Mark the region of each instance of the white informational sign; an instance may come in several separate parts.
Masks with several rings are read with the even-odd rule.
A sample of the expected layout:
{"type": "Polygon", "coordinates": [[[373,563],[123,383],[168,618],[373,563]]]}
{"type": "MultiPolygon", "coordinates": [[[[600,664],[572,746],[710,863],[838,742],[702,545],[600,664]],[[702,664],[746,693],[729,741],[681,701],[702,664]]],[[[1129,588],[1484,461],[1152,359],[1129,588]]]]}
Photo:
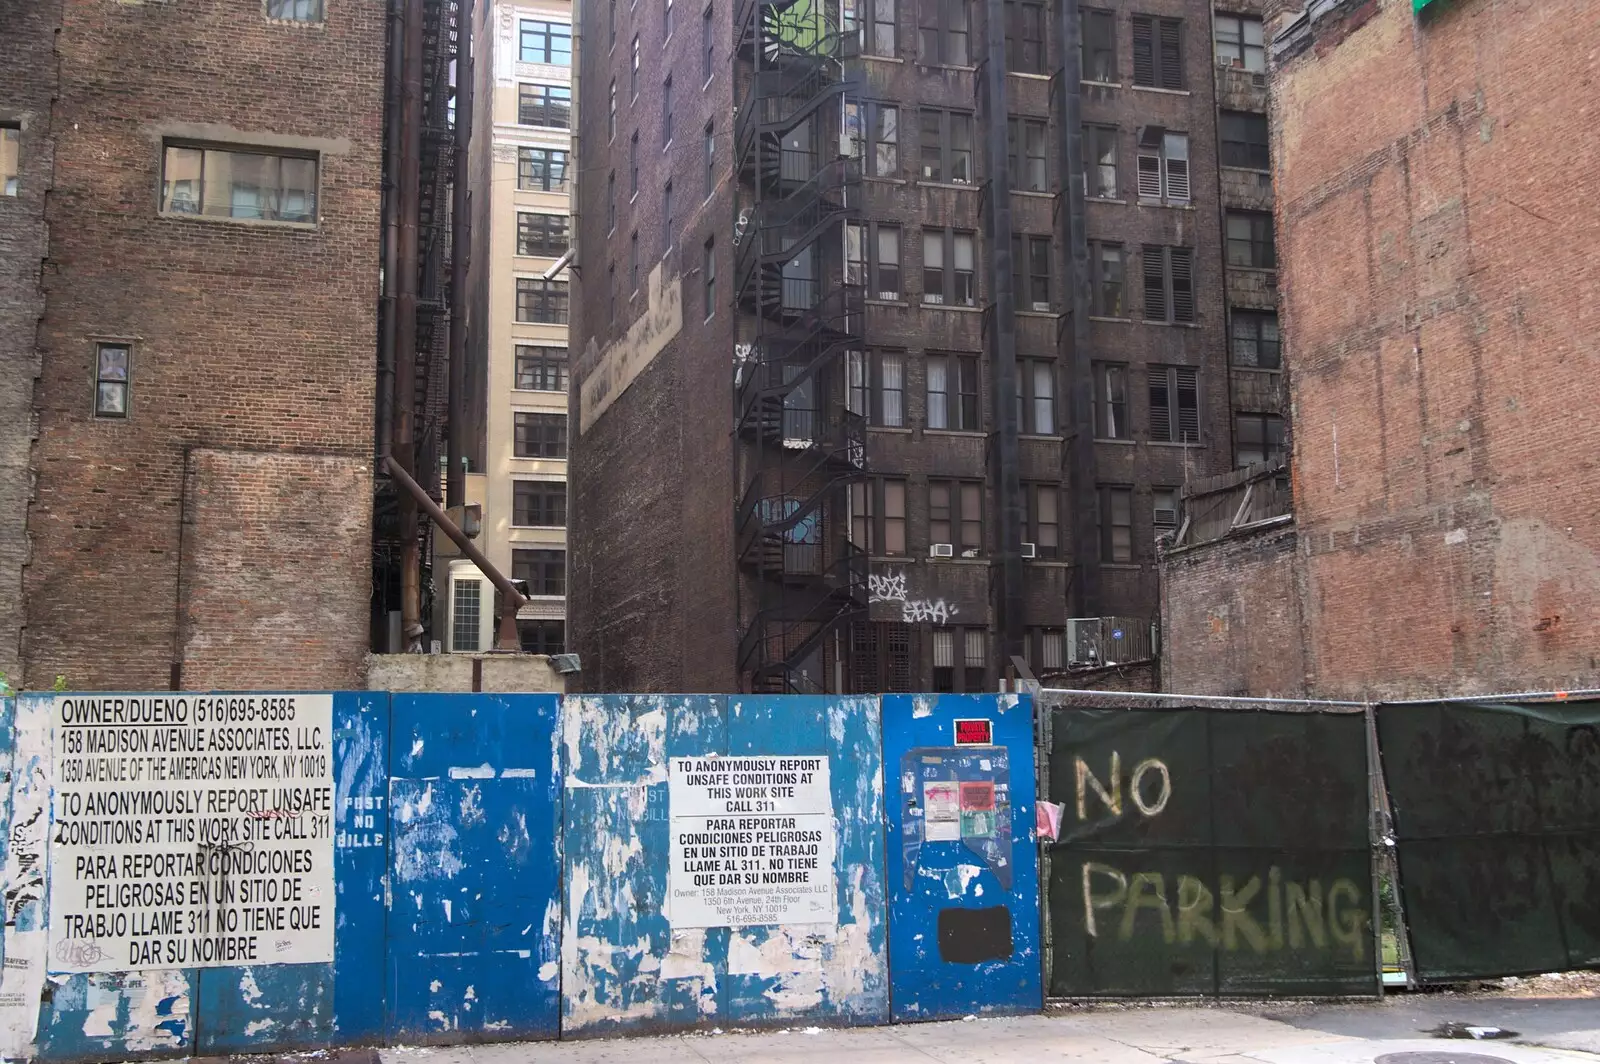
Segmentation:
{"type": "Polygon", "coordinates": [[[835,841],[828,757],[757,756],[670,758],[668,775],[670,820],[669,920],[672,928],[697,928],[836,923],[835,841]]]}
{"type": "Polygon", "coordinates": [[[49,971],[60,973],[292,963],[332,962],[334,933],[332,695],[200,695],[60,696],[53,705],[55,786],[50,844],[49,971]]]}

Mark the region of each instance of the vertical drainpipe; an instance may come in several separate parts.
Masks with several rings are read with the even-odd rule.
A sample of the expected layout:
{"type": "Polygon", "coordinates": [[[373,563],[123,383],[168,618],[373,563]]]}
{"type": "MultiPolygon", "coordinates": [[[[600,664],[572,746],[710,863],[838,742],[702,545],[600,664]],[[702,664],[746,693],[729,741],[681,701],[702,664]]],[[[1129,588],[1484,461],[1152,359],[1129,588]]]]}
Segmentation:
{"type": "Polygon", "coordinates": [[[468,269],[472,248],[472,223],[469,200],[470,155],[475,61],[473,53],[473,0],[459,0],[457,19],[458,30],[455,78],[456,85],[452,206],[452,255],[447,400],[447,452],[446,507],[460,507],[465,505],[464,436],[468,315],[468,269]]]}
{"type": "MultiPolygon", "coordinates": [[[[1075,587],[1068,593],[1068,610],[1080,616],[1095,616],[1102,607],[1098,504],[1093,423],[1093,382],[1089,332],[1090,284],[1085,199],[1085,164],[1082,145],[1081,86],[1081,32],[1078,0],[1063,0],[1061,27],[1062,70],[1059,78],[1062,89],[1060,156],[1062,206],[1059,238],[1066,289],[1070,299],[1071,344],[1066,359],[1069,424],[1066,432],[1075,587]]],[[[1125,256],[1124,285],[1128,284],[1125,256]]]]}
{"type": "Polygon", "coordinates": [[[996,555],[991,581],[999,662],[1024,653],[1021,546],[1024,522],[1019,469],[1018,380],[1016,359],[1015,304],[1012,265],[1012,212],[1007,135],[1007,105],[1004,18],[1004,0],[986,0],[986,51],[982,73],[982,93],[986,98],[985,145],[989,172],[986,221],[990,269],[991,312],[990,375],[994,431],[990,448],[991,474],[997,517],[996,555]]]}
{"type": "MultiPolygon", "coordinates": [[[[422,0],[404,0],[399,189],[399,232],[396,273],[396,360],[393,394],[393,419],[392,460],[408,475],[414,474],[414,400],[417,336],[418,269],[422,111],[421,88],[423,57],[422,0]]],[[[420,608],[420,560],[417,501],[406,491],[399,493],[403,638],[408,651],[419,650],[422,631],[420,608]]]]}
{"type": "Polygon", "coordinates": [[[390,454],[393,429],[394,383],[396,368],[396,324],[397,262],[399,233],[398,184],[401,150],[400,109],[402,74],[404,60],[403,11],[404,0],[389,0],[389,47],[386,86],[386,115],[382,210],[383,214],[382,277],[379,361],[376,395],[377,413],[376,451],[380,459],[390,454]]]}

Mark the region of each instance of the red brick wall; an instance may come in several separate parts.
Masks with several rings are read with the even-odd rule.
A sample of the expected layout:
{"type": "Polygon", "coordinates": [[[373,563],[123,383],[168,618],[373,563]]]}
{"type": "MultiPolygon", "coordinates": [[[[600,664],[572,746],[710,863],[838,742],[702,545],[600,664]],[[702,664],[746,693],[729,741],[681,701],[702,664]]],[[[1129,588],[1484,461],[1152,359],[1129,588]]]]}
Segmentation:
{"type": "Polygon", "coordinates": [[[1375,696],[1579,686],[1600,684],[1600,527],[1596,524],[1600,423],[1587,396],[1596,357],[1593,305],[1600,278],[1594,255],[1600,222],[1591,189],[1600,146],[1583,111],[1580,81],[1600,47],[1600,24],[1587,0],[1456,0],[1416,18],[1407,3],[1349,5],[1347,14],[1312,26],[1312,43],[1275,74],[1273,101],[1279,243],[1294,424],[1297,517],[1304,556],[1310,694],[1375,696]]]}
{"type": "Polygon", "coordinates": [[[174,4],[66,0],[57,45],[61,90],[54,106],[55,164],[37,395],[36,496],[29,518],[34,551],[26,573],[26,675],[35,686],[61,673],[74,688],[164,688],[175,642],[183,449],[242,453],[200,461],[190,489],[223,492],[238,511],[224,523],[199,499],[199,519],[183,540],[184,566],[198,565],[201,598],[184,604],[199,624],[189,642],[200,668],[184,682],[231,687],[267,681],[256,649],[262,638],[300,659],[275,663],[302,686],[360,686],[359,653],[365,648],[369,557],[364,544],[369,518],[377,288],[385,12],[383,0],[327,0],[327,22],[319,27],[269,22],[257,0],[189,0],[174,4]],[[161,144],[164,136],[312,149],[320,153],[320,217],[315,229],[159,216],[161,144]],[[133,343],[131,416],[124,422],[90,417],[95,339],[111,337],[133,343]],[[218,606],[224,582],[238,598],[237,613],[218,606]],[[226,614],[242,629],[222,639],[217,628],[226,614]]]}

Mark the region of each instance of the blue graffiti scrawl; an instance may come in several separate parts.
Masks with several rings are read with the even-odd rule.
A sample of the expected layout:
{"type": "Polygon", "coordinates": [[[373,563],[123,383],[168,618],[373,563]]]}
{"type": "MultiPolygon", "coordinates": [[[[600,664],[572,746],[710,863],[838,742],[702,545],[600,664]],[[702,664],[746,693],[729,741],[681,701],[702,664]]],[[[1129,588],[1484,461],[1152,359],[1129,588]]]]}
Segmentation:
{"type": "Polygon", "coordinates": [[[913,888],[921,849],[925,843],[958,842],[980,858],[1008,892],[1012,884],[1012,840],[1010,798],[1009,751],[1004,747],[924,747],[908,750],[901,759],[902,788],[907,798],[907,814],[902,823],[903,877],[907,890],[913,888]]]}

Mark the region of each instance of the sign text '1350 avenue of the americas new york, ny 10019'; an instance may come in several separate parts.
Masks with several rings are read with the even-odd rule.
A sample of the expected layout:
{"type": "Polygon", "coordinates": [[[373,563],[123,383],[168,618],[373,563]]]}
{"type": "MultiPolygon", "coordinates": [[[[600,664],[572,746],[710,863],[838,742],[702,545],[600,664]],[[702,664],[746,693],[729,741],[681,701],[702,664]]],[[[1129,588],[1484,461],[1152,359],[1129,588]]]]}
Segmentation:
{"type": "Polygon", "coordinates": [[[55,769],[54,822],[50,837],[49,969],[59,973],[332,961],[334,932],[332,695],[72,696],[56,698],[52,720],[55,769]]]}
{"type": "Polygon", "coordinates": [[[673,928],[693,928],[832,923],[836,920],[833,813],[828,757],[758,755],[733,757],[676,757],[669,760],[670,829],[669,916],[673,928]]]}

